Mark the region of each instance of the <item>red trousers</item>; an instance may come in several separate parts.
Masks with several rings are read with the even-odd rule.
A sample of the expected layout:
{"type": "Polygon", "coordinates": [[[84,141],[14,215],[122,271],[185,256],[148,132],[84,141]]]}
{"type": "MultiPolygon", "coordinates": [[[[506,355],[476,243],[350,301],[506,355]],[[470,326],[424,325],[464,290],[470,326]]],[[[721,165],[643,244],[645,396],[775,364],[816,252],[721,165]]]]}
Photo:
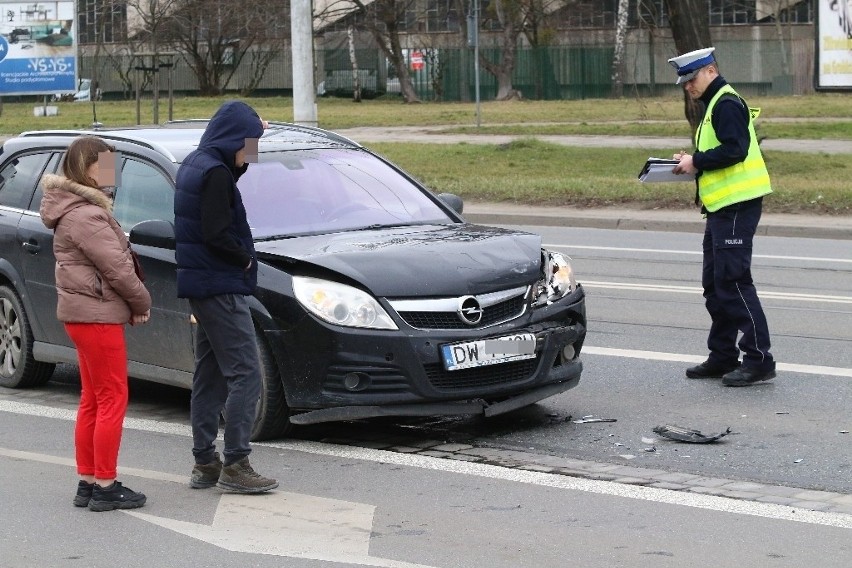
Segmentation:
{"type": "Polygon", "coordinates": [[[120,324],[78,323],[65,323],[65,329],[77,348],[81,381],[81,395],[75,430],[75,440],[77,471],[81,475],[93,475],[98,479],[114,479],[117,475],[117,462],[128,398],[127,359],[124,326],[120,324]]]}

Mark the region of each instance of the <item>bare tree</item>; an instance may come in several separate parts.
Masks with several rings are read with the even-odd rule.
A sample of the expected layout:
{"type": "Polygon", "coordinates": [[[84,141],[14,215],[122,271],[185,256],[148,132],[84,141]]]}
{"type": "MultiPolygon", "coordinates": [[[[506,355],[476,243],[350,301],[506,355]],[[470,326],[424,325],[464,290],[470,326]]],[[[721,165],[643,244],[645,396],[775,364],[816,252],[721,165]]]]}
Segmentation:
{"type": "MultiPolygon", "coordinates": [[[[707,47],[712,45],[709,28],[708,3],[704,0],[664,0],[676,49],[681,54],[707,47]]],[[[694,133],[703,117],[704,107],[699,101],[693,101],[684,90],[685,115],[694,133]]]]}
{"type": "MultiPolygon", "coordinates": [[[[288,17],[289,4],[276,0],[242,0],[237,7],[231,0],[180,0],[174,7],[165,37],[182,52],[190,68],[195,73],[201,95],[218,95],[222,93],[246,55],[256,49],[281,49],[283,23],[288,17]]],[[[255,82],[259,82],[258,72],[261,76],[272,57],[267,57],[265,65],[254,63],[255,82]]]]}
{"type": "Polygon", "coordinates": [[[790,64],[788,58],[787,50],[785,46],[784,28],[781,16],[783,10],[789,8],[794,2],[790,0],[772,0],[770,7],[771,13],[766,14],[758,13],[755,15],[759,19],[767,17],[771,17],[774,23],[775,30],[779,45],[781,56],[782,72],[785,76],[790,74],[790,64]]]}
{"type": "Polygon", "coordinates": [[[520,98],[520,93],[514,89],[512,76],[514,72],[516,61],[518,40],[523,30],[526,11],[520,0],[492,0],[488,7],[486,12],[491,18],[496,19],[500,26],[500,30],[497,36],[497,45],[499,53],[499,60],[495,61],[490,60],[484,52],[480,50],[480,62],[487,72],[493,75],[497,81],[497,93],[494,100],[509,100],[515,98],[520,98]]]}
{"type": "Polygon", "coordinates": [[[547,92],[547,84],[554,85],[558,83],[550,57],[550,50],[546,48],[553,44],[557,36],[556,24],[551,15],[558,9],[566,7],[577,0],[525,0],[522,5],[525,14],[522,29],[524,35],[533,52],[532,78],[535,90],[535,98],[542,99],[547,92]]]}
{"type": "MultiPolygon", "coordinates": [[[[180,0],[127,0],[128,11],[134,14],[135,18],[129,21],[128,38],[122,48],[110,54],[109,58],[111,66],[121,81],[124,87],[125,98],[131,98],[136,77],[136,67],[140,67],[139,54],[147,53],[151,54],[153,60],[157,61],[162,48],[159,39],[167,28],[171,14],[180,0]]],[[[144,91],[151,84],[152,72],[143,72],[141,80],[140,90],[144,91]]]]}
{"type": "Polygon", "coordinates": [[[353,102],[362,102],[361,86],[358,68],[358,63],[356,53],[354,35],[354,26],[350,25],[347,29],[347,36],[349,52],[350,63],[352,67],[353,81],[353,102]]]}
{"type": "Polygon", "coordinates": [[[101,54],[106,51],[105,44],[122,38],[107,37],[107,29],[114,31],[112,24],[115,16],[119,14],[118,6],[111,0],[104,0],[94,4],[94,9],[89,16],[94,19],[92,31],[94,37],[88,40],[94,39],[95,48],[93,53],[89,99],[92,107],[93,125],[99,124],[97,117],[97,102],[99,98],[100,88],[101,54]]]}
{"type": "Polygon", "coordinates": [[[355,20],[355,25],[365,30],[371,35],[388,62],[396,71],[399,78],[401,94],[405,103],[416,103],[421,102],[413,86],[400,36],[407,12],[413,13],[416,7],[416,0],[338,0],[333,1],[315,16],[332,22],[345,17],[355,20]]]}
{"type": "Polygon", "coordinates": [[[616,30],[615,45],[612,68],[613,96],[620,99],[623,95],[624,73],[624,60],[625,43],[627,28],[629,0],[619,0],[618,5],[617,23],[616,30]]]}

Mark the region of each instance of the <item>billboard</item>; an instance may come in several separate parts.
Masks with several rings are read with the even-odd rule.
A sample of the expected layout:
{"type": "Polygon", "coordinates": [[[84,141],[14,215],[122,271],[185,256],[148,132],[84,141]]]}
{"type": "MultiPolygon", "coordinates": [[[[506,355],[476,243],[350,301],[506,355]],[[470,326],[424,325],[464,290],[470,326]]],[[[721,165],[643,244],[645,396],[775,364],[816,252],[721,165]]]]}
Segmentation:
{"type": "Polygon", "coordinates": [[[76,91],[77,75],[77,51],[74,0],[31,3],[0,0],[0,95],[50,94],[76,91]]]}
{"type": "Polygon", "coordinates": [[[815,85],[816,89],[833,90],[841,90],[852,89],[852,0],[818,0],[817,22],[816,29],[816,56],[815,85]]]}

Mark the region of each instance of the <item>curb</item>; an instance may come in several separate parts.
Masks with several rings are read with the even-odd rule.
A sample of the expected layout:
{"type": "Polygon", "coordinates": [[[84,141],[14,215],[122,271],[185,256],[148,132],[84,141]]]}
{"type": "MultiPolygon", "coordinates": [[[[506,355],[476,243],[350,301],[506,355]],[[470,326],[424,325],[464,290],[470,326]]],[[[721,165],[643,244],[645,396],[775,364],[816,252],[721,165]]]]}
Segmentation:
{"type": "MultiPolygon", "coordinates": [[[[700,233],[705,232],[705,221],[698,213],[691,211],[601,209],[583,210],[561,207],[552,208],[533,206],[475,203],[466,204],[463,216],[469,222],[492,225],[518,225],[598,228],[602,229],[700,233]]],[[[764,214],[758,226],[756,234],[762,236],[852,240],[852,217],[784,214],[764,214]]]]}
{"type": "Polygon", "coordinates": [[[662,489],[780,505],[795,509],[852,515],[852,495],[834,492],[683,473],[623,464],[600,462],[538,454],[522,451],[435,440],[396,438],[386,442],[336,438],[322,440],[323,442],[357,447],[363,447],[405,454],[486,464],[501,467],[571,477],[662,489]]]}

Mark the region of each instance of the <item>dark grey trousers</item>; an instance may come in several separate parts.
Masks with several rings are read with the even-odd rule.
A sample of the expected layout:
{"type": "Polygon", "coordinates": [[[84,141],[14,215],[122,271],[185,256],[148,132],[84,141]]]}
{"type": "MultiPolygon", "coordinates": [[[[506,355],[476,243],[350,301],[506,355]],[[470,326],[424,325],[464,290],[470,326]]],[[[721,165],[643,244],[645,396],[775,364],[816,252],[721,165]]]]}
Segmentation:
{"type": "Polygon", "coordinates": [[[223,458],[228,465],[251,453],[250,438],[261,387],[261,376],[255,332],[246,296],[230,294],[200,299],[189,299],[190,307],[197,321],[195,363],[191,397],[191,420],[193,435],[193,453],[196,463],[208,463],[213,460],[221,413],[224,409],[225,424],[223,458]]]}

